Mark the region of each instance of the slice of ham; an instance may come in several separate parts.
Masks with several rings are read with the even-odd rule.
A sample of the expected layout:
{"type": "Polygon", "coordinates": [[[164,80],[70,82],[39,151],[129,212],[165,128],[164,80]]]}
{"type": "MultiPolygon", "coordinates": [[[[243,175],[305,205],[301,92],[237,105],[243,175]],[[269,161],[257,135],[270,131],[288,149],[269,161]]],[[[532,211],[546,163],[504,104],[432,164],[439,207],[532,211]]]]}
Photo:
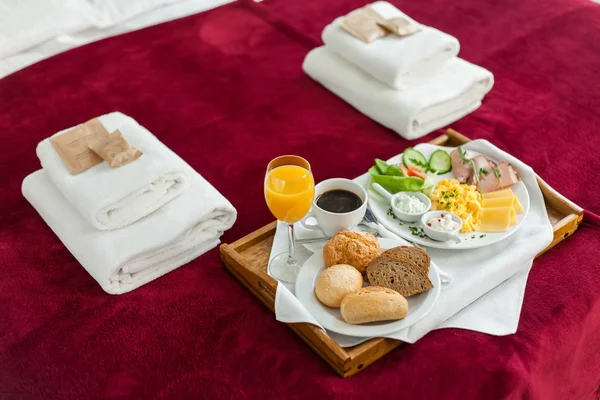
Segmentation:
{"type": "Polygon", "coordinates": [[[520,179],[516,171],[512,166],[512,165],[507,162],[500,162],[497,166],[500,176],[499,180],[499,184],[500,188],[504,188],[511,185],[515,183],[520,179]]]}
{"type": "Polygon", "coordinates": [[[478,188],[481,193],[485,193],[497,190],[499,189],[499,183],[495,176],[492,169],[496,166],[495,163],[489,160],[483,156],[478,156],[473,159],[477,172],[478,170],[477,177],[479,179],[475,179],[475,175],[470,179],[469,184],[477,185],[478,188]]]}
{"type": "MultiPolygon", "coordinates": [[[[470,185],[477,185],[478,189],[481,193],[486,193],[495,191],[506,187],[516,183],[519,179],[517,172],[508,162],[502,162],[497,165],[492,161],[481,155],[474,157],[470,162],[465,162],[457,150],[452,150],[451,155],[452,171],[455,178],[461,183],[466,183],[470,185]],[[498,177],[494,172],[495,167],[500,176],[498,177]],[[474,168],[479,172],[475,175],[474,168]]],[[[465,152],[465,158],[471,159],[471,155],[465,152]]]]}
{"type": "Polygon", "coordinates": [[[470,163],[463,161],[458,152],[458,150],[453,150],[451,153],[451,157],[452,171],[455,178],[461,183],[466,183],[468,179],[472,177],[474,173],[470,163]]]}

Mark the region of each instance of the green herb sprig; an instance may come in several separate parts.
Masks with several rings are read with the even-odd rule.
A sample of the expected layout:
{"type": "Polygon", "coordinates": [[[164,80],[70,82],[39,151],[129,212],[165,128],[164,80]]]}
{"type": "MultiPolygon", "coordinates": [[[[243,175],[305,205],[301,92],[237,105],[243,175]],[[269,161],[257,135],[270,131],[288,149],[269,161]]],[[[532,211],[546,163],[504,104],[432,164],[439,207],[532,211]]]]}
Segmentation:
{"type": "Polygon", "coordinates": [[[499,183],[500,183],[501,174],[499,168],[496,166],[494,166],[493,169],[494,174],[499,183]]]}
{"type": "Polygon", "coordinates": [[[479,183],[480,179],[480,175],[479,177],[480,172],[477,168],[474,161],[466,156],[466,151],[462,150],[462,148],[461,147],[457,147],[457,149],[459,156],[464,163],[468,163],[471,167],[474,172],[474,178],[476,183],[479,183]]]}

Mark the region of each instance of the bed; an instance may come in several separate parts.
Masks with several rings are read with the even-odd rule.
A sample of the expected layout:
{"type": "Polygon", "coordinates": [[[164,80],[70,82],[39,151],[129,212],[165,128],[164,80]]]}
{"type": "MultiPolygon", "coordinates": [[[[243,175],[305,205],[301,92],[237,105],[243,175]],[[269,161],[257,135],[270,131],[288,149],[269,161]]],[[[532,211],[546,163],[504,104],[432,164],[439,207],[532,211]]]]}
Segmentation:
{"type": "Polygon", "coordinates": [[[392,1],[414,18],[457,36],[462,44],[461,56],[494,72],[497,84],[478,111],[452,126],[472,138],[485,138],[531,165],[553,187],[587,210],[579,232],[535,261],[526,290],[519,329],[515,335],[498,337],[454,329],[431,332],[414,345],[402,346],[356,376],[342,381],[223,268],[216,249],[142,288],[121,296],[108,296],[67,251],[19,192],[23,177],[40,167],[34,150],[38,141],[61,129],[117,109],[137,119],[211,182],[239,211],[238,221],[222,240],[230,243],[273,220],[263,200],[262,181],[267,161],[285,152],[309,158],[317,181],[336,176],[352,178],[365,172],[375,157],[387,159],[412,144],[432,139],[440,131],[410,143],[360,114],[304,75],[300,66],[307,51],[319,44],[320,31],[328,21],[365,3],[358,0],[307,2],[300,0],[271,0],[260,3],[240,1],[208,11],[81,46],[16,72],[0,80],[0,116],[2,209],[0,213],[0,292],[3,314],[0,320],[0,394],[5,398],[47,399],[134,398],[360,398],[557,399],[595,399],[600,394],[600,292],[597,288],[600,251],[600,192],[597,156],[600,110],[600,6],[586,0],[510,0],[495,2],[430,0],[426,8],[418,1],[392,1]]]}
{"type": "Polygon", "coordinates": [[[201,12],[229,3],[234,0],[135,0],[131,1],[113,0],[104,2],[91,0],[58,0],[52,1],[24,0],[17,2],[10,0],[0,0],[0,79],[27,66],[59,53],[87,43],[201,12]]]}

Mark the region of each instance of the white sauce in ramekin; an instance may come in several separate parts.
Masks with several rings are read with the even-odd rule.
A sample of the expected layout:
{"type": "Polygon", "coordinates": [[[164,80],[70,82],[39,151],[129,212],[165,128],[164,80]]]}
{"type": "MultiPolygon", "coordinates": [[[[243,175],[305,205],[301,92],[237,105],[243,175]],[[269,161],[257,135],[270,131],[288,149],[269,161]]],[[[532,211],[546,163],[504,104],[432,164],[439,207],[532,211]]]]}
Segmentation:
{"type": "Polygon", "coordinates": [[[435,230],[443,232],[450,232],[454,231],[460,227],[460,223],[454,220],[450,214],[442,214],[438,217],[432,218],[428,221],[427,226],[435,230]]]}
{"type": "Polygon", "coordinates": [[[423,212],[427,209],[427,205],[418,198],[419,197],[408,195],[403,193],[398,195],[397,200],[396,207],[402,212],[414,214],[423,212]]]}

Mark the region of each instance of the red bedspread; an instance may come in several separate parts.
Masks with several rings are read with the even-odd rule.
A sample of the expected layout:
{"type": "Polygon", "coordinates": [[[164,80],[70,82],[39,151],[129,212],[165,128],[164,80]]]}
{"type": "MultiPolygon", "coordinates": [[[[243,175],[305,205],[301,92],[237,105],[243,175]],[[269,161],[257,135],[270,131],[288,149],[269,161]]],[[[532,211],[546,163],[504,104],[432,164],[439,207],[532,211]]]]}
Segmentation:
{"type": "MultiPolygon", "coordinates": [[[[272,221],[261,194],[264,167],[272,157],[286,153],[300,154],[311,160],[317,181],[334,176],[354,177],[366,171],[375,156],[386,159],[411,144],[363,116],[302,74],[301,63],[308,50],[319,43],[319,32],[330,19],[365,3],[359,0],[315,1],[267,0],[263,3],[235,3],[211,11],[88,45],[47,60],[0,80],[0,186],[2,206],[0,213],[0,399],[169,398],[347,398],[568,399],[595,399],[600,394],[600,242],[599,217],[589,218],[576,234],[535,262],[528,284],[518,333],[501,338],[452,328],[431,333],[414,345],[405,345],[350,379],[342,380],[222,268],[217,249],[126,296],[108,296],[75,260],[22,196],[20,190],[22,178],[40,167],[34,151],[37,142],[56,131],[116,109],[135,118],[193,166],[233,203],[240,213],[237,224],[222,237],[228,243],[272,221]]],[[[452,126],[472,138],[486,138],[530,164],[552,186],[589,211],[600,214],[600,75],[600,6],[586,0],[395,1],[398,6],[417,19],[455,35],[462,44],[461,56],[494,72],[497,83],[478,111],[452,126]]]]}

